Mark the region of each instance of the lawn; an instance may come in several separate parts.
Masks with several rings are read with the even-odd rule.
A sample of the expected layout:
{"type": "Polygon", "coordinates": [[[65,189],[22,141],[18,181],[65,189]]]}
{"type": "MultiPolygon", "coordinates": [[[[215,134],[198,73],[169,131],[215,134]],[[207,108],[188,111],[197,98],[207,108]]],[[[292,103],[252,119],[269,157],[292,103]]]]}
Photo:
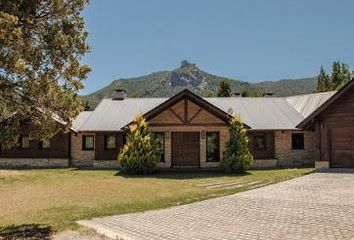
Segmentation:
{"type": "Polygon", "coordinates": [[[301,169],[267,170],[250,171],[245,175],[231,175],[227,176],[220,173],[192,172],[171,172],[159,173],[149,176],[129,176],[121,175],[115,171],[105,171],[66,169],[40,170],[0,170],[0,239],[6,232],[31,226],[33,229],[40,228],[44,231],[54,232],[76,228],[75,220],[102,216],[149,210],[173,206],[238,192],[255,188],[296,177],[312,172],[311,168],[301,169]]]}

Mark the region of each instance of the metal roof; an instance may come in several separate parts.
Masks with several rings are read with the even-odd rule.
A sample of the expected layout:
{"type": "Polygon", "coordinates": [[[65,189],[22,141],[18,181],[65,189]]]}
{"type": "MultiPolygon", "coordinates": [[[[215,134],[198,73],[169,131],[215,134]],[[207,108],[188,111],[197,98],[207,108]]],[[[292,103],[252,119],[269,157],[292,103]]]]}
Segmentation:
{"type": "Polygon", "coordinates": [[[72,127],[76,130],[79,130],[83,123],[90,117],[93,112],[94,111],[84,111],[80,113],[75,119],[72,123],[72,127]]]}
{"type": "Polygon", "coordinates": [[[336,93],[336,91],[332,91],[330,92],[316,93],[312,94],[300,95],[288,97],[286,99],[293,108],[294,108],[305,118],[311,114],[313,112],[320,106],[336,93]]]}
{"type": "Polygon", "coordinates": [[[244,123],[245,123],[253,129],[295,129],[295,126],[303,119],[301,115],[293,108],[289,104],[284,98],[271,97],[259,98],[245,98],[239,97],[237,98],[206,98],[206,100],[225,111],[233,115],[240,115],[244,123]]]}
{"type": "Polygon", "coordinates": [[[101,102],[92,113],[88,119],[79,127],[79,131],[118,131],[122,128],[128,124],[133,120],[135,115],[139,112],[143,114],[157,106],[168,99],[166,98],[127,98],[122,100],[103,99],[101,102]]]}
{"type": "MultiPolygon", "coordinates": [[[[203,98],[207,101],[224,111],[233,115],[240,115],[245,124],[256,130],[267,129],[293,129],[311,113],[327,100],[335,92],[328,92],[326,93],[321,93],[287,97],[279,97],[247,98],[239,97],[217,98],[203,98]]],[[[170,98],[128,98],[121,100],[103,99],[94,111],[81,113],[74,122],[73,126],[80,131],[118,131],[131,122],[136,114],[140,112],[144,114],[168,100],[170,98]]]]}

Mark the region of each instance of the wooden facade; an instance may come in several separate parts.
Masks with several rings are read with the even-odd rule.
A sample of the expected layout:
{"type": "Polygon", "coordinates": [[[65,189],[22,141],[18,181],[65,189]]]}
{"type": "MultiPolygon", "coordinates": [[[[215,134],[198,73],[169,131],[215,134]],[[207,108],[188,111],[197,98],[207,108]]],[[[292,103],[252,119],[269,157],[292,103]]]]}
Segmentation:
{"type": "Polygon", "coordinates": [[[320,161],[328,161],[330,167],[335,167],[354,168],[354,87],[352,90],[345,93],[327,108],[316,118],[315,123],[316,132],[318,136],[318,142],[317,155],[320,161]]]}
{"type": "MultiPolygon", "coordinates": [[[[0,148],[0,157],[3,158],[46,158],[44,159],[53,158],[58,159],[63,158],[61,159],[66,159],[70,158],[70,132],[63,133],[59,133],[53,137],[50,141],[50,146],[47,148],[43,148],[41,142],[37,140],[30,140],[28,148],[22,148],[18,145],[8,149],[4,149],[0,148]]],[[[27,136],[29,131],[24,130],[22,133],[22,136],[27,136]]]]}
{"type": "Polygon", "coordinates": [[[297,126],[305,129],[314,128],[316,136],[316,167],[321,168],[326,168],[330,167],[337,168],[354,168],[354,81],[353,79],[311,114],[302,122],[297,126]]]}

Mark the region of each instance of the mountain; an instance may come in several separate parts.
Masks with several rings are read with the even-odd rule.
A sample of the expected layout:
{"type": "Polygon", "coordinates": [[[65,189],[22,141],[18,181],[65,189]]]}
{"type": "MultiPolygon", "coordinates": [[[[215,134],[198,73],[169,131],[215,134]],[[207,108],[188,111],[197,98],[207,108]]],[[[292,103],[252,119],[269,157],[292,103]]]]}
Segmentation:
{"type": "Polygon", "coordinates": [[[196,65],[185,60],[182,62],[180,67],[172,71],[163,71],[157,72],[144,76],[134,78],[120,79],[114,81],[109,85],[91,94],[86,95],[81,97],[84,101],[88,101],[89,105],[94,108],[102,98],[109,98],[114,96],[114,89],[126,89],[128,97],[169,97],[177,93],[183,89],[187,88],[202,96],[215,96],[217,89],[218,83],[223,80],[228,80],[231,82],[233,91],[237,93],[246,89],[257,92],[272,92],[276,96],[285,96],[309,93],[313,92],[315,88],[315,78],[293,79],[287,79],[276,81],[267,81],[256,83],[250,83],[243,81],[217,76],[206,72],[199,69],[196,65]]]}

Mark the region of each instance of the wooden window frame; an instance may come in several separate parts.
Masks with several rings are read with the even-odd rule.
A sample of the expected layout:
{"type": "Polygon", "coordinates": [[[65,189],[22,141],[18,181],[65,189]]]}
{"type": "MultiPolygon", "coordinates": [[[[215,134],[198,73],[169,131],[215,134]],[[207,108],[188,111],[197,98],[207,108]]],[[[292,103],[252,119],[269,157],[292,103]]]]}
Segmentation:
{"type": "Polygon", "coordinates": [[[39,144],[39,148],[42,149],[50,149],[51,147],[51,141],[49,140],[48,139],[49,145],[48,147],[43,147],[43,141],[40,141],[39,144]]]}
{"type": "Polygon", "coordinates": [[[267,149],[267,134],[265,133],[258,133],[254,135],[253,138],[253,149],[257,151],[266,151],[267,149]],[[263,145],[265,146],[261,148],[256,145],[256,138],[259,137],[263,137],[264,143],[263,145]]]}
{"type": "Polygon", "coordinates": [[[19,145],[18,145],[20,149],[30,149],[30,140],[28,135],[20,135],[19,141],[19,145]],[[24,147],[23,144],[23,138],[26,138],[24,137],[28,138],[28,147],[24,147]]]}
{"type": "Polygon", "coordinates": [[[305,146],[304,133],[292,133],[291,138],[292,151],[293,150],[304,150],[305,148],[305,146]],[[294,141],[296,137],[301,137],[300,146],[295,145],[295,141],[294,141]]]}
{"type": "Polygon", "coordinates": [[[217,131],[209,131],[208,133],[207,131],[205,136],[206,142],[206,151],[205,149],[206,153],[205,151],[206,157],[206,162],[220,162],[220,133],[217,131]],[[217,151],[216,149],[217,153],[214,155],[216,155],[216,159],[210,160],[208,160],[208,135],[211,134],[217,134],[217,151]]]}
{"type": "Polygon", "coordinates": [[[82,138],[82,150],[86,151],[90,151],[95,150],[95,136],[93,135],[83,135],[82,138]],[[93,139],[93,147],[91,148],[87,148],[86,145],[86,138],[89,138],[87,137],[92,137],[93,139]]]}
{"type": "Polygon", "coordinates": [[[110,134],[112,135],[104,135],[104,150],[116,150],[117,148],[117,137],[118,136],[114,135],[110,134]],[[109,148],[107,144],[109,142],[107,141],[109,137],[113,137],[115,140],[115,146],[113,148],[109,148]]]}

